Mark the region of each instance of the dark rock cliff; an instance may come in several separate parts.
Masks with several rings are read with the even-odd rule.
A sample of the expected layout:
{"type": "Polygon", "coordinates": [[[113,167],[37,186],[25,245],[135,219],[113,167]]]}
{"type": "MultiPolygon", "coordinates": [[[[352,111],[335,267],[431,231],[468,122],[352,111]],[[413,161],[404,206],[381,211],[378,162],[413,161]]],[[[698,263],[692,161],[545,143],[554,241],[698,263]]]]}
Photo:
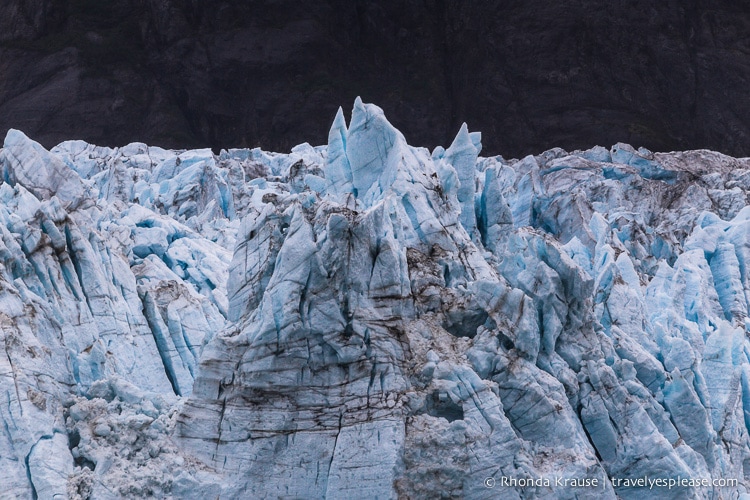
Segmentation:
{"type": "Polygon", "coordinates": [[[105,145],[142,141],[172,147],[231,147],[259,145],[266,149],[284,150],[306,139],[324,143],[328,127],[338,105],[350,103],[356,95],[381,105],[411,143],[431,147],[449,142],[463,120],[484,134],[485,154],[522,155],[558,146],[568,149],[624,141],[656,150],[711,148],[737,156],[750,156],[750,2],[746,0],[584,1],[557,2],[533,0],[466,2],[444,0],[377,2],[330,0],[312,6],[306,2],[225,0],[214,2],[163,0],[9,0],[0,7],[0,134],[10,127],[22,129],[47,146],[74,137],[105,145]]]}

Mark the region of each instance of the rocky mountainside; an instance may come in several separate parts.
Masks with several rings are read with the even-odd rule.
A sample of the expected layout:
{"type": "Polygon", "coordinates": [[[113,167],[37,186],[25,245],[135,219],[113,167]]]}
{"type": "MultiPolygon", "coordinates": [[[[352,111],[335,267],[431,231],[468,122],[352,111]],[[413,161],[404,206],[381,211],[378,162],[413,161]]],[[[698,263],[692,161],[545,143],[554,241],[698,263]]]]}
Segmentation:
{"type": "Polygon", "coordinates": [[[479,156],[483,138],[463,125],[448,149],[411,148],[378,107],[356,100],[349,122],[339,109],[324,147],[300,144],[289,155],[253,150],[167,150],[138,143],[113,149],[70,140],[48,150],[15,129],[9,132],[0,151],[0,333],[6,356],[0,356],[0,483],[13,498],[353,498],[643,498],[747,498],[750,457],[750,343],[747,338],[750,283],[750,161],[705,150],[660,154],[622,144],[570,152],[558,148],[518,160],[479,156]],[[655,488],[630,482],[644,477],[665,481],[655,488]]]}
{"type": "Polygon", "coordinates": [[[11,128],[22,129],[49,148],[71,136],[111,146],[140,141],[171,147],[256,147],[285,152],[300,142],[324,143],[328,120],[339,105],[359,95],[380,104],[412,144],[431,147],[449,142],[463,121],[484,132],[486,152],[520,156],[557,146],[572,149],[624,141],[656,151],[708,148],[737,156],[750,156],[750,99],[746,99],[750,72],[750,1],[741,0],[551,2],[538,0],[466,2],[449,0],[378,2],[330,0],[314,5],[286,0],[191,2],[168,0],[6,0],[0,7],[0,134],[11,128]]]}

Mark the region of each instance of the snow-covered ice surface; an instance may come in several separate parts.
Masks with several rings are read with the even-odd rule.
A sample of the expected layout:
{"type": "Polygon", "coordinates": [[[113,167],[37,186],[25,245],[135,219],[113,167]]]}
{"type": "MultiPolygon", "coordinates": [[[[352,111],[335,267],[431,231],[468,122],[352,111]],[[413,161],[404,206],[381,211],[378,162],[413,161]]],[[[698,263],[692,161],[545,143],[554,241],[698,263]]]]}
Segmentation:
{"type": "Polygon", "coordinates": [[[340,110],[331,127],[328,147],[297,146],[287,155],[254,150],[170,151],[137,143],[113,150],[72,140],[47,151],[20,132],[10,130],[0,151],[0,330],[5,356],[0,355],[0,497],[19,498],[592,498],[747,498],[750,478],[750,207],[750,162],[706,150],[658,154],[621,144],[570,153],[557,149],[518,160],[480,157],[481,137],[464,126],[448,149],[412,148],[376,107],[356,100],[349,124],[340,110]],[[644,478],[737,481],[734,486],[633,487],[622,480],[644,478]],[[560,486],[558,480],[596,481],[599,486],[560,486]],[[534,480],[531,486],[505,486],[505,482],[534,480]]]}

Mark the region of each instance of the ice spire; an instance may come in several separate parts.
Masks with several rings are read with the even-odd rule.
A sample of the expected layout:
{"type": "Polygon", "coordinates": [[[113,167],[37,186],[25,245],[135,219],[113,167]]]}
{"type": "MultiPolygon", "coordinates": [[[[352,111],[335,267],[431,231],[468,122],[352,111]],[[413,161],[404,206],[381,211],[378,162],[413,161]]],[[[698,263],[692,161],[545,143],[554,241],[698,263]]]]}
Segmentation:
{"type": "Polygon", "coordinates": [[[405,141],[402,135],[387,121],[381,108],[371,104],[363,104],[362,100],[358,97],[355,101],[347,139],[346,148],[351,167],[353,188],[356,196],[367,204],[369,200],[377,197],[394,181],[398,167],[398,158],[391,154],[397,142],[405,145],[405,141]],[[371,196],[366,196],[369,191],[371,196]]]}
{"type": "Polygon", "coordinates": [[[457,173],[460,184],[458,191],[458,200],[461,205],[460,221],[470,235],[476,227],[476,217],[474,208],[475,178],[476,171],[475,166],[479,151],[472,140],[472,135],[477,141],[481,140],[481,136],[474,134],[469,134],[467,124],[463,123],[456,137],[451,145],[445,152],[445,159],[452,164],[457,173]]]}
{"type": "Polygon", "coordinates": [[[352,172],[346,152],[347,134],[347,128],[342,108],[339,107],[328,135],[328,153],[326,165],[326,177],[329,191],[335,195],[352,192],[352,172]]]}

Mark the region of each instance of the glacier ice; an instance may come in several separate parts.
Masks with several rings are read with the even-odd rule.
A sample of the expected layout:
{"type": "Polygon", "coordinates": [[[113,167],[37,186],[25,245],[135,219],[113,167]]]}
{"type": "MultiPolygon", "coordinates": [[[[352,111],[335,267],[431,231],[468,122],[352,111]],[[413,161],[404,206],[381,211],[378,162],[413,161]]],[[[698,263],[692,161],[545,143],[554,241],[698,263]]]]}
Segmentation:
{"type": "Polygon", "coordinates": [[[0,151],[0,331],[6,355],[0,357],[0,485],[15,498],[351,498],[678,498],[747,498],[750,473],[750,207],[750,162],[709,151],[657,153],[623,144],[571,152],[556,149],[520,159],[481,156],[481,136],[463,124],[449,148],[412,148],[379,108],[356,99],[349,123],[339,108],[325,146],[298,145],[288,155],[253,149],[172,151],[136,143],[120,148],[102,148],[79,141],[65,142],[48,151],[18,131],[10,130],[0,151]],[[625,481],[642,478],[728,480],[736,483],[651,488],[625,481]],[[598,486],[559,486],[559,482],[587,479],[598,486]]]}

